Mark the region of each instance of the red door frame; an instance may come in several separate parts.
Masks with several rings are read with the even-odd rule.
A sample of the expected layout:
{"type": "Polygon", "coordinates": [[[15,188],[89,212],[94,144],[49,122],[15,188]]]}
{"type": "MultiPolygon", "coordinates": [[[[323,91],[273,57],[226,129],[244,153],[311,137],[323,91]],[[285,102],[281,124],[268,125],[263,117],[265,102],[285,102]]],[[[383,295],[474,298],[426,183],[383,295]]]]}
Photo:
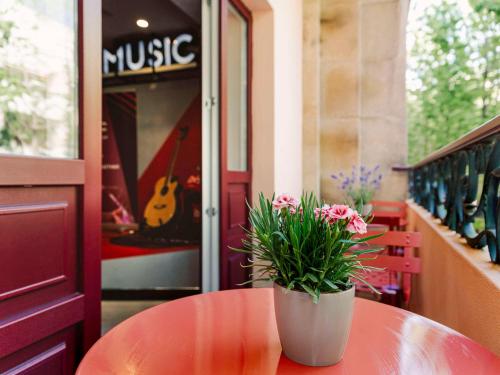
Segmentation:
{"type": "MultiPolygon", "coordinates": [[[[101,178],[101,0],[77,0],[78,18],[77,37],[78,59],[78,102],[79,158],[75,160],[16,156],[0,156],[0,215],[5,223],[18,223],[19,232],[9,233],[9,249],[15,249],[18,243],[22,243],[24,216],[14,216],[22,211],[31,217],[27,220],[38,225],[36,218],[43,217],[43,212],[63,212],[59,219],[51,222],[57,230],[51,233],[52,238],[60,238],[64,269],[54,268],[60,274],[52,278],[45,277],[43,272],[32,277],[40,277],[24,285],[22,280],[16,281],[16,274],[30,268],[27,263],[30,259],[20,259],[16,264],[16,269],[9,269],[7,285],[13,285],[12,290],[5,290],[0,301],[0,309],[5,315],[0,314],[0,372],[16,367],[16,371],[48,371],[65,374],[74,372],[71,368],[100,336],[101,315],[100,308],[101,279],[100,260],[101,178]],[[75,263],[67,263],[67,250],[75,263]]],[[[30,249],[38,246],[36,241],[30,243],[30,249]]],[[[31,269],[36,269],[38,263],[31,263],[31,269]]]]}
{"type": "MultiPolygon", "coordinates": [[[[234,287],[238,283],[248,280],[249,273],[247,268],[244,273],[244,279],[236,280],[231,276],[229,262],[231,251],[227,248],[235,234],[235,228],[231,229],[230,210],[235,208],[230,206],[229,197],[229,187],[231,183],[246,184],[246,199],[251,202],[252,160],[252,62],[252,15],[250,11],[241,0],[220,0],[219,58],[220,64],[219,76],[220,80],[220,106],[219,110],[220,116],[220,211],[220,289],[228,289],[234,287]],[[247,171],[229,171],[227,163],[227,89],[227,61],[226,57],[227,49],[227,16],[229,2],[247,22],[247,171]]],[[[239,208],[245,211],[245,221],[240,224],[248,227],[248,222],[246,202],[242,202],[245,206],[239,208]]],[[[241,261],[245,261],[247,256],[243,256],[241,261]]],[[[233,242],[232,246],[240,246],[233,242]]]]}
{"type": "Polygon", "coordinates": [[[83,326],[83,351],[86,352],[100,336],[101,328],[101,208],[102,143],[101,139],[102,113],[102,68],[101,64],[102,44],[102,5],[101,0],[79,0],[79,77],[80,149],[80,157],[85,161],[85,180],[82,189],[81,203],[82,235],[82,291],[85,296],[85,306],[83,326]]]}

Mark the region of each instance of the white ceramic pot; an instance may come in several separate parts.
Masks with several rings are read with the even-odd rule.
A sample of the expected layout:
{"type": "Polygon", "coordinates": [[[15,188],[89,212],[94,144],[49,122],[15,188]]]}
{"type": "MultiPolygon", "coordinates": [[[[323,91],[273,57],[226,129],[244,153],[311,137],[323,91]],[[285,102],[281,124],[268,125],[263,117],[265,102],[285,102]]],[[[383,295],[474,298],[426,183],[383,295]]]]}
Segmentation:
{"type": "Polygon", "coordinates": [[[297,291],[290,291],[274,283],[274,299],[276,320],[280,339],[283,351],[287,357],[296,362],[311,366],[326,366],[335,364],[341,360],[348,340],[354,306],[354,299],[355,291],[354,287],[346,291],[335,293],[321,294],[318,304],[314,304],[310,295],[306,293],[297,291]]]}

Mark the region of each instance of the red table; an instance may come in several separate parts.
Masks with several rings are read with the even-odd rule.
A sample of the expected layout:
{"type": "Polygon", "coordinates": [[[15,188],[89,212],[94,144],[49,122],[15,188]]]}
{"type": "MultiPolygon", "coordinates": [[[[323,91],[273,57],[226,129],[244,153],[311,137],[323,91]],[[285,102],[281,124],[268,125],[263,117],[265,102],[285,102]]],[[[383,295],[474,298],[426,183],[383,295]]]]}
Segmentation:
{"type": "Polygon", "coordinates": [[[119,374],[185,375],[196,374],[204,375],[247,374],[263,375],[272,374],[463,374],[471,375],[490,374],[500,374],[500,358],[464,336],[440,324],[410,312],[367,300],[356,299],[354,319],[348,345],[343,360],[335,366],[314,368],[300,365],[289,360],[282,354],[275,322],[272,289],[242,289],[204,294],[172,301],[147,310],[132,317],[111,330],[94,345],[80,364],[77,375],[119,374]]]}

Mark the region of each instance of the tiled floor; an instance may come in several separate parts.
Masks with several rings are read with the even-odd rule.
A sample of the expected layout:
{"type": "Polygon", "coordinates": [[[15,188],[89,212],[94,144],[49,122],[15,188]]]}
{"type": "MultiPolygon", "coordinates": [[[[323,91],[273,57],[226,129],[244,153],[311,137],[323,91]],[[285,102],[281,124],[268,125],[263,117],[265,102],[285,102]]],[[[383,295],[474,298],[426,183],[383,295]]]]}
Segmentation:
{"type": "Polygon", "coordinates": [[[102,318],[101,333],[104,334],[116,325],[130,317],[144,310],[165,302],[166,301],[144,301],[102,301],[102,318]]]}

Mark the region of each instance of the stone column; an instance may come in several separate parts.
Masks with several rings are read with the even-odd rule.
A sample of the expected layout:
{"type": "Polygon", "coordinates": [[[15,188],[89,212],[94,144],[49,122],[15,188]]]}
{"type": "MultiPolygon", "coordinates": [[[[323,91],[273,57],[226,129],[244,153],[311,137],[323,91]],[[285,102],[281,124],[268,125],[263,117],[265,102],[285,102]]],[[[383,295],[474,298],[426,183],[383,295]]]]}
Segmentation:
{"type": "Polygon", "coordinates": [[[384,178],[381,191],[377,194],[376,199],[402,200],[406,195],[406,174],[399,172],[392,172],[392,166],[406,163],[407,149],[405,83],[406,59],[406,25],[409,0],[320,0],[319,91],[320,98],[319,119],[319,128],[312,126],[315,113],[315,90],[314,59],[318,56],[313,42],[318,33],[313,18],[318,5],[318,1],[304,0],[304,126],[304,186],[313,186],[314,176],[319,175],[321,197],[329,201],[342,201],[342,196],[330,177],[332,173],[341,171],[350,172],[352,165],[363,164],[369,166],[381,165],[384,178]],[[317,140],[317,129],[319,129],[319,162],[312,150],[317,140]]]}
{"type": "Polygon", "coordinates": [[[362,0],[360,6],[361,37],[360,52],[360,76],[361,80],[360,91],[360,131],[359,135],[360,163],[371,165],[380,164],[384,173],[384,177],[381,190],[377,195],[377,199],[403,200],[406,196],[407,186],[407,175],[403,172],[395,172],[391,170],[392,166],[406,164],[407,158],[406,94],[405,78],[406,68],[406,29],[409,0],[362,0]]]}
{"type": "Polygon", "coordinates": [[[338,201],[342,199],[331,178],[332,173],[344,170],[349,171],[352,165],[357,165],[360,161],[360,63],[360,39],[359,30],[360,26],[359,11],[360,5],[358,0],[321,0],[321,66],[320,70],[321,78],[321,133],[320,137],[321,155],[321,197],[328,201],[338,201]]]}
{"type": "Polygon", "coordinates": [[[303,0],[303,66],[302,70],[303,78],[303,175],[303,188],[305,192],[313,192],[319,195],[320,191],[320,22],[321,0],[303,0]]]}

